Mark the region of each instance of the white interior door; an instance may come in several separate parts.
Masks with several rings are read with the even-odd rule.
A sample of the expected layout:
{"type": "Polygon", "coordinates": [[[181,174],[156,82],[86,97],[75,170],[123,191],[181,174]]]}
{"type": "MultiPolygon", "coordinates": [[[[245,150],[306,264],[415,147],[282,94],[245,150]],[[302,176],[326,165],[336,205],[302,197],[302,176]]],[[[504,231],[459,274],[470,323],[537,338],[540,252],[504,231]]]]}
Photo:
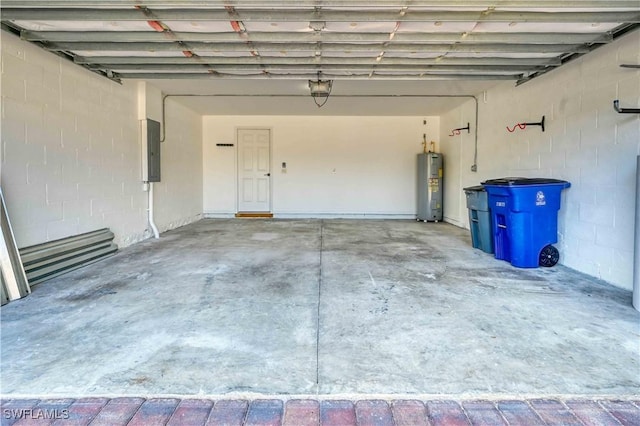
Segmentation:
{"type": "Polygon", "coordinates": [[[238,212],[270,212],[270,129],[239,129],[237,133],[238,149],[238,212]]]}

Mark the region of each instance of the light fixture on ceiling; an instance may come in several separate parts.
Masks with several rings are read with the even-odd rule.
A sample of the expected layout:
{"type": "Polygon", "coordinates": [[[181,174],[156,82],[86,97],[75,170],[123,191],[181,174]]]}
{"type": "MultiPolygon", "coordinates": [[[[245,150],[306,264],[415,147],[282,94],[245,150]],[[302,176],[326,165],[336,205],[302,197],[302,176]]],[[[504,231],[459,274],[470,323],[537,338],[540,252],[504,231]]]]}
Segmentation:
{"type": "Polygon", "coordinates": [[[309,84],[310,93],[314,101],[318,107],[322,107],[327,101],[331,92],[332,88],[333,80],[321,80],[320,71],[317,75],[317,80],[309,80],[308,84],[309,84]]]}

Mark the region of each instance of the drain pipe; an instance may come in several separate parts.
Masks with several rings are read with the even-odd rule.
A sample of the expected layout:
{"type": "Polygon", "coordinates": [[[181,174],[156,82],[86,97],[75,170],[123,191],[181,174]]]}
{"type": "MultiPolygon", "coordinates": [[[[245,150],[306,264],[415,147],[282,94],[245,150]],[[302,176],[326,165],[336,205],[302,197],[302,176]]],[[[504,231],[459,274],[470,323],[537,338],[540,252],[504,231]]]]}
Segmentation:
{"type": "Polygon", "coordinates": [[[153,182],[148,182],[148,218],[149,224],[154,234],[154,238],[159,239],[159,232],[157,227],[154,221],[154,207],[153,209],[154,203],[153,182]]]}
{"type": "Polygon", "coordinates": [[[635,214],[635,230],[634,253],[633,289],[633,297],[632,301],[633,307],[640,312],[640,156],[637,157],[636,180],[636,191],[635,214]]]}

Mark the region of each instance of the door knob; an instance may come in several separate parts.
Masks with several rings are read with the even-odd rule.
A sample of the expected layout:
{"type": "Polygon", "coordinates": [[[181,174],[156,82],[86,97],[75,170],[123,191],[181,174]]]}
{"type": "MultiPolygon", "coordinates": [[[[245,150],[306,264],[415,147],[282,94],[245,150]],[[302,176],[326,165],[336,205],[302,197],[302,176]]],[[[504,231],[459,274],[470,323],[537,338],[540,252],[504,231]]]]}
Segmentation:
{"type": "Polygon", "coordinates": [[[270,176],[270,173],[266,173],[266,174],[263,175],[266,176],[268,176],[266,177],[270,176]]]}

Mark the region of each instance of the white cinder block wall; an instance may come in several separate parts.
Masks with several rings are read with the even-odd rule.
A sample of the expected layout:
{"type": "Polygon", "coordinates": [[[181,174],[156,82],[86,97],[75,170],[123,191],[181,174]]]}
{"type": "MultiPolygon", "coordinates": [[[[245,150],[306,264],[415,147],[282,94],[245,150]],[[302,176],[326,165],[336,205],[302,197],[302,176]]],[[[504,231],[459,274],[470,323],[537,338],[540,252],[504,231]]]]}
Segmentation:
{"type": "Polygon", "coordinates": [[[155,222],[161,232],[166,230],[175,228],[198,220],[202,217],[203,207],[203,201],[202,117],[168,97],[166,101],[166,133],[165,140],[161,145],[162,172],[161,182],[155,184],[154,195],[156,201],[155,222]]]}
{"type": "MultiPolygon", "coordinates": [[[[141,190],[141,150],[138,119],[138,89],[136,83],[117,84],[3,32],[1,49],[2,85],[2,138],[1,181],[18,246],[23,247],[105,227],[114,231],[117,243],[122,247],[150,236],[147,226],[147,194],[141,190]]],[[[186,109],[169,107],[167,121],[176,126],[175,133],[168,133],[167,143],[163,145],[163,178],[156,199],[157,224],[162,229],[193,219],[202,210],[201,171],[201,132],[200,117],[186,109]],[[178,134],[177,126],[187,126],[186,132],[178,134]],[[180,160],[171,159],[177,154],[180,160]]]]}
{"type": "Polygon", "coordinates": [[[632,289],[632,273],[636,158],[640,151],[640,116],[636,114],[618,114],[612,107],[613,99],[619,99],[622,107],[638,108],[640,104],[640,74],[639,70],[620,68],[620,64],[640,64],[640,32],[636,31],[548,74],[517,87],[512,83],[505,83],[479,96],[479,142],[478,173],[472,173],[469,168],[473,162],[473,134],[451,138],[446,135],[448,130],[468,121],[474,126],[474,106],[472,101],[441,116],[442,150],[448,160],[447,167],[445,215],[450,222],[469,228],[463,188],[490,178],[509,176],[550,177],[571,181],[572,187],[564,191],[559,219],[559,248],[562,263],[570,267],[627,289],[632,289]],[[520,122],[538,122],[544,114],[546,118],[546,132],[537,127],[530,127],[510,133],[505,128],[520,122]]]}
{"type": "Polygon", "coordinates": [[[203,118],[204,204],[204,214],[208,216],[228,216],[237,212],[236,179],[237,147],[216,147],[217,143],[236,144],[236,129],[241,128],[271,128],[272,211],[276,217],[383,217],[416,218],[416,155],[422,151],[422,140],[425,133],[428,142],[438,140],[439,117],[386,117],[232,116],[207,116],[203,118]],[[287,172],[282,174],[281,163],[287,163],[287,172]]]}

